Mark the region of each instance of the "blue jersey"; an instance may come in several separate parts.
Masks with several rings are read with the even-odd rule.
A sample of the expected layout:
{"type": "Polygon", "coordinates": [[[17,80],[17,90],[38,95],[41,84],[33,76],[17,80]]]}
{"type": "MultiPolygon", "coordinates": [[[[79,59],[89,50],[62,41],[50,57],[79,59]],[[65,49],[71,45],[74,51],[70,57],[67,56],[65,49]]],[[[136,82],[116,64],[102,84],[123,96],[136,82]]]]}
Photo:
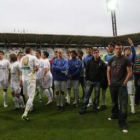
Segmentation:
{"type": "Polygon", "coordinates": [[[87,55],[87,56],[83,58],[84,67],[86,67],[88,61],[93,58],[93,55],[87,55]]]}
{"type": "Polygon", "coordinates": [[[71,77],[75,80],[79,80],[80,78],[80,73],[82,68],[82,64],[80,60],[77,58],[75,59],[70,59],[68,62],[69,69],[68,70],[68,75],[73,76],[71,77]]]}
{"type": "Polygon", "coordinates": [[[53,80],[56,81],[67,81],[68,66],[68,61],[66,59],[62,58],[63,59],[55,59],[52,64],[53,76],[53,80]]]}

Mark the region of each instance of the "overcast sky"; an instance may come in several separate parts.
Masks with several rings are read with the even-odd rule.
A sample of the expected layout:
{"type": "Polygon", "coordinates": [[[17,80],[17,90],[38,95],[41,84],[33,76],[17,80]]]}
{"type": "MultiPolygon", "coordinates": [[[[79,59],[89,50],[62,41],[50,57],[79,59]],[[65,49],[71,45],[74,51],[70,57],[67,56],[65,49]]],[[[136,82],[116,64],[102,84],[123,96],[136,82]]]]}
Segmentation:
{"type": "MultiPolygon", "coordinates": [[[[0,32],[14,32],[14,28],[16,32],[21,31],[25,28],[25,32],[32,33],[60,34],[77,35],[93,35],[112,36],[112,30],[111,13],[106,10],[106,0],[0,0],[0,32]]],[[[140,0],[119,0],[119,8],[116,12],[117,22],[118,35],[133,33],[140,32],[140,0]]]]}

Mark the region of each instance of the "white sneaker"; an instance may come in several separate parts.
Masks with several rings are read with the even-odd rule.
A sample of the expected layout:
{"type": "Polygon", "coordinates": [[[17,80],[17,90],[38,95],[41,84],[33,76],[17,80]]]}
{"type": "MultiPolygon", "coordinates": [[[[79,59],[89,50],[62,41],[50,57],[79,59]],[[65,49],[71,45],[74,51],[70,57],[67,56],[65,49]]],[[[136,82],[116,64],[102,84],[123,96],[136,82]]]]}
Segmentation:
{"type": "Polygon", "coordinates": [[[124,133],[128,133],[128,130],[127,129],[123,129],[122,132],[124,133]]]}
{"type": "Polygon", "coordinates": [[[90,103],[86,106],[89,107],[93,105],[90,103]]]}
{"type": "Polygon", "coordinates": [[[5,103],[3,104],[5,108],[9,106],[5,103]]]}
{"type": "Polygon", "coordinates": [[[51,104],[55,101],[51,100],[49,101],[45,104],[46,106],[51,104]]]}

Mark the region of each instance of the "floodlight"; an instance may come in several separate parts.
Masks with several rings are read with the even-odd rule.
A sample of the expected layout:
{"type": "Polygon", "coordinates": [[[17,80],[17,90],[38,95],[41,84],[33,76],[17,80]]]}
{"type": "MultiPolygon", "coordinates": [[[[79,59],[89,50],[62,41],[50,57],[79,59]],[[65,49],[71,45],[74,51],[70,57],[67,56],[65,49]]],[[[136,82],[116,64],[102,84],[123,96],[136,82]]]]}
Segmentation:
{"type": "Polygon", "coordinates": [[[113,11],[118,9],[118,0],[106,0],[107,4],[107,10],[109,11],[113,11]]]}

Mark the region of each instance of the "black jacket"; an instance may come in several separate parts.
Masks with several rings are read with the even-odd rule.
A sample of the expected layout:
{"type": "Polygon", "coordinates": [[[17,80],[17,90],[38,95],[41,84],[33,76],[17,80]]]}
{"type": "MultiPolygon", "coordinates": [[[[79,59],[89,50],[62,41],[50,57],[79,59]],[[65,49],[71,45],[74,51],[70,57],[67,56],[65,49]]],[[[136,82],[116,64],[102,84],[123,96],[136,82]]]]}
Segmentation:
{"type": "Polygon", "coordinates": [[[87,80],[94,82],[101,82],[101,84],[106,76],[106,65],[104,61],[99,58],[99,60],[97,61],[93,60],[95,59],[93,58],[89,60],[86,67],[86,80],[89,81],[87,80]]]}

